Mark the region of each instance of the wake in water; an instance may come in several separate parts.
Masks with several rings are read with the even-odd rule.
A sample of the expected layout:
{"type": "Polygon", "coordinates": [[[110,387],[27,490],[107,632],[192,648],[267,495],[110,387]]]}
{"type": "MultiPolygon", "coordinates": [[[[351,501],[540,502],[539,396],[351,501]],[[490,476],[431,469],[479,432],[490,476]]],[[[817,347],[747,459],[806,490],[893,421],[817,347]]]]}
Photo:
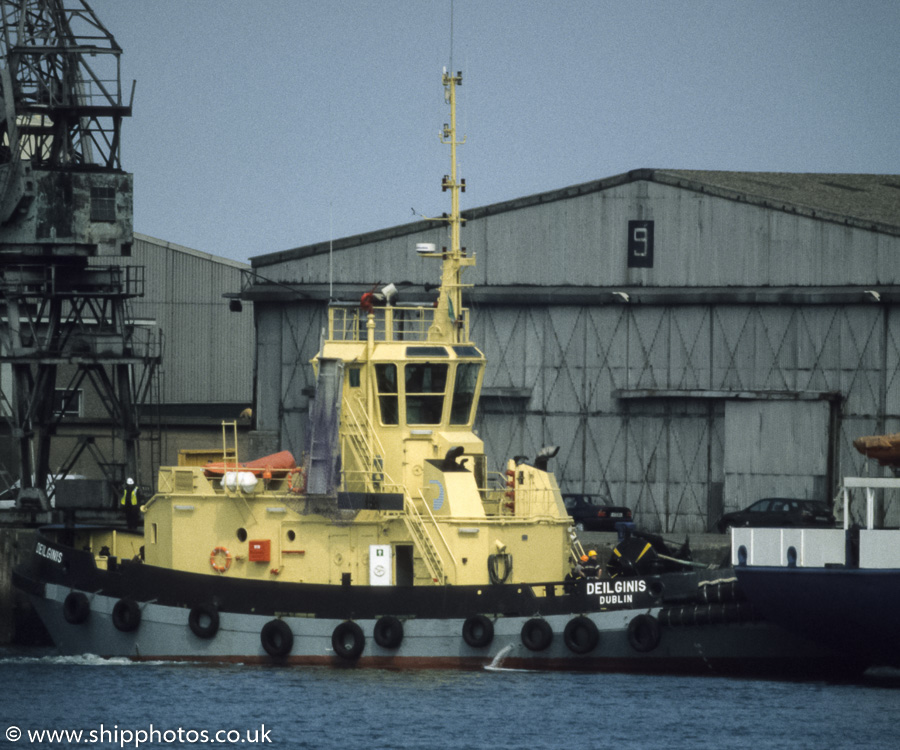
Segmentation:
{"type": "Polygon", "coordinates": [[[52,650],[44,649],[37,649],[25,651],[0,649],[0,665],[44,665],[104,666],[169,665],[191,663],[189,662],[177,662],[160,660],[156,661],[133,661],[125,657],[116,657],[106,658],[91,654],[75,655],[61,655],[52,650]]]}
{"type": "Polygon", "coordinates": [[[495,656],[490,664],[484,667],[485,671],[500,672],[509,672],[526,673],[537,672],[538,670],[502,667],[503,660],[514,650],[515,644],[509,644],[499,651],[495,656]]]}
{"type": "Polygon", "coordinates": [[[498,652],[493,659],[490,665],[486,665],[484,669],[491,670],[500,670],[503,659],[513,650],[513,644],[509,644],[498,652]]]}

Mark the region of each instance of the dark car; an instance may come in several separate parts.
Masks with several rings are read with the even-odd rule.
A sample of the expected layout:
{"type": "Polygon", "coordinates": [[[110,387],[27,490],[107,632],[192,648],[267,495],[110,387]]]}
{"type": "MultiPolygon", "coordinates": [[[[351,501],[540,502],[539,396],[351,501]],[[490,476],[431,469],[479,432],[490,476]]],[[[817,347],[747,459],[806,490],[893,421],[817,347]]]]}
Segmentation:
{"type": "Polygon", "coordinates": [[[575,527],[579,530],[594,531],[615,531],[615,523],[624,521],[628,522],[632,521],[632,510],[626,507],[604,504],[601,498],[584,494],[563,494],[564,503],[569,514],[573,519],[575,527]]]}
{"type": "Polygon", "coordinates": [[[757,501],[743,510],[724,514],[717,522],[718,531],[725,534],[733,527],[835,527],[835,518],[828,506],[824,503],[805,499],[777,498],[766,498],[757,501]]]}

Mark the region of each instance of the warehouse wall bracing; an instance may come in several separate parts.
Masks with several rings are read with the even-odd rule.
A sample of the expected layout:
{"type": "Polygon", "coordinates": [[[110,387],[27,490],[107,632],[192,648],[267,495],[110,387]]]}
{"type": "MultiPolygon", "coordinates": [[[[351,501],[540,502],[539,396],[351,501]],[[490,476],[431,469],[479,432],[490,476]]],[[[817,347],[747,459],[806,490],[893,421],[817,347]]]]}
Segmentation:
{"type": "MultiPolygon", "coordinates": [[[[850,446],[857,435],[900,430],[900,263],[900,210],[880,197],[897,194],[900,177],[666,172],[640,172],[470,212],[463,242],[479,257],[470,279],[473,334],[488,355],[487,392],[479,427],[496,470],[513,454],[533,455],[544,444],[562,445],[556,467],[564,490],[593,492],[634,507],[642,525],[668,532],[705,530],[723,509],[740,507],[765,494],[833,499],[842,475],[864,471],[864,461],[850,446]],[[633,265],[633,230],[652,226],[653,264],[633,265]],[[776,195],[741,193],[755,180],[776,195]],[[868,192],[872,206],[864,217],[858,194],[868,192]],[[787,204],[786,193],[815,203],[787,204]],[[840,203],[845,192],[857,203],[840,203]]],[[[420,240],[441,243],[440,229],[416,224],[337,241],[332,259],[317,246],[259,257],[252,264],[261,277],[247,295],[258,301],[258,428],[299,447],[312,384],[308,361],[317,350],[330,261],[340,297],[352,300],[378,282],[398,282],[405,300],[426,299],[427,270],[418,264],[411,247],[420,240]]],[[[888,517],[900,516],[900,508],[888,506],[888,517]]]]}
{"type": "Polygon", "coordinates": [[[164,375],[161,385],[160,402],[168,404],[250,403],[252,399],[252,362],[254,354],[254,331],[252,309],[237,313],[229,312],[229,301],[222,296],[240,289],[242,271],[249,270],[247,265],[135,233],[132,256],[118,261],[123,264],[143,266],[146,282],[143,296],[132,304],[133,315],[140,320],[154,321],[164,335],[164,375]]]}

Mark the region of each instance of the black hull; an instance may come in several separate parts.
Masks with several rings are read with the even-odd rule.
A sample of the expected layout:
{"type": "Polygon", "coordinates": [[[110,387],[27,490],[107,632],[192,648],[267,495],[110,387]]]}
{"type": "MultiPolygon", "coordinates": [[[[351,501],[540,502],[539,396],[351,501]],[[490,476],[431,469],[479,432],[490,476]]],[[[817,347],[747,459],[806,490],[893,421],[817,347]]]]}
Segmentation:
{"type": "Polygon", "coordinates": [[[579,671],[740,675],[806,678],[856,675],[864,665],[803,641],[759,619],[740,597],[729,570],[671,573],[624,581],[581,582],[565,591],[561,584],[422,587],[339,586],[260,581],[166,570],[133,561],[120,562],[109,570],[98,570],[91,555],[39,537],[34,555],[14,572],[14,583],[28,594],[59,648],[65,653],[85,653],[141,659],[300,664],[395,668],[501,668],[579,671]],[[205,608],[216,611],[216,632],[199,635],[189,621],[205,608]],[[401,642],[385,645],[377,631],[387,618],[402,622],[401,642]],[[491,636],[482,642],[465,633],[477,620],[488,622],[491,636]],[[291,644],[265,643],[274,621],[291,644]],[[594,634],[586,647],[572,632],[575,621],[594,634]],[[335,639],[345,630],[351,630],[350,648],[335,639]]]}
{"type": "Polygon", "coordinates": [[[574,583],[564,595],[545,595],[559,590],[558,581],[545,584],[504,584],[484,586],[404,586],[330,585],[251,580],[221,575],[203,575],[150,566],[132,560],[117,561],[113,570],[98,570],[91,554],[65,547],[41,535],[37,542],[48,554],[36,554],[18,570],[17,585],[27,590],[43,583],[53,583],[91,593],[100,592],[116,598],[126,597],[173,607],[189,607],[199,602],[215,604],[220,610],[243,614],[264,614],[276,616],[289,613],[320,618],[365,619],[388,613],[400,617],[452,618],[478,613],[507,617],[530,617],[605,611],[625,608],[638,610],[689,603],[709,604],[697,598],[700,580],[712,580],[734,574],[723,570],[665,574],[643,578],[640,587],[628,582],[596,584],[582,580],[574,583]],[[616,588],[641,590],[617,593],[616,588]]]}
{"type": "Polygon", "coordinates": [[[900,667],[900,569],[806,568],[739,566],[735,571],[741,586],[749,600],[767,619],[800,636],[872,665],[900,667]]]}

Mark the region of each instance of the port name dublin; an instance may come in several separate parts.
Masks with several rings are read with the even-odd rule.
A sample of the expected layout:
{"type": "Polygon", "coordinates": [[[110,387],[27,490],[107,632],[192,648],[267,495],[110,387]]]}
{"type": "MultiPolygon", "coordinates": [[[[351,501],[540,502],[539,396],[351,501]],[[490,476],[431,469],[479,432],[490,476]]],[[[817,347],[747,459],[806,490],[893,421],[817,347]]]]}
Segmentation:
{"type": "Polygon", "coordinates": [[[632,602],[632,594],[646,592],[647,586],[645,580],[621,580],[617,581],[591,581],[587,583],[587,594],[600,596],[600,604],[624,604],[632,602]]]}

